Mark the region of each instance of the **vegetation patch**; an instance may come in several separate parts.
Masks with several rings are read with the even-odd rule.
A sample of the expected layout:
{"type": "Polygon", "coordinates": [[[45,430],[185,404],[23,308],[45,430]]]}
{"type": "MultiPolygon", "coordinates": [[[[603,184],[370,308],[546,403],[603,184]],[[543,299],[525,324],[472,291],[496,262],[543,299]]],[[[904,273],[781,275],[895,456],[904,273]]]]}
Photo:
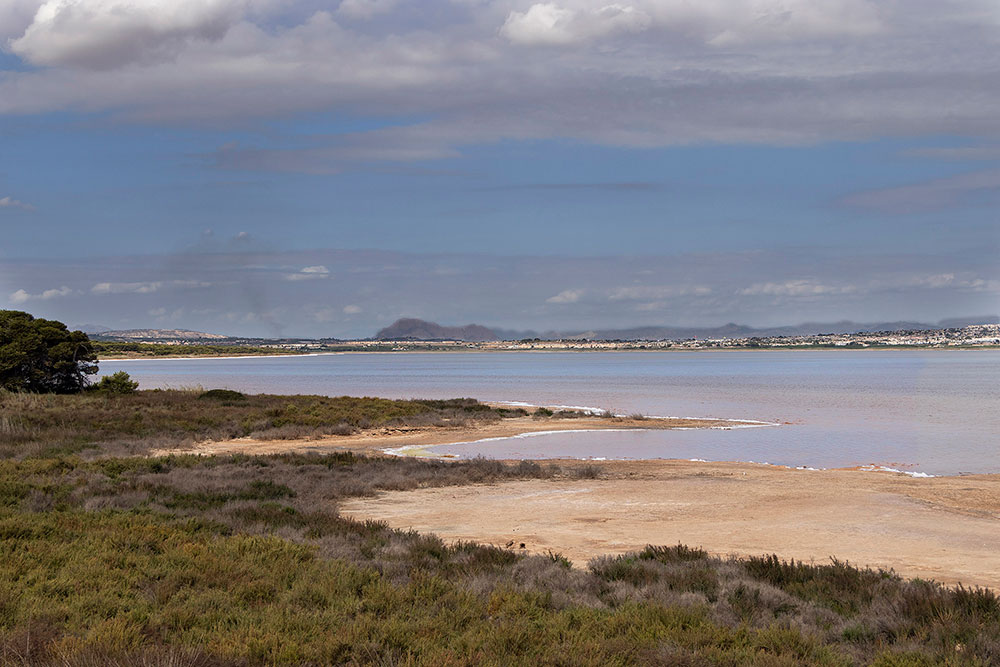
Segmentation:
{"type": "Polygon", "coordinates": [[[234,390],[224,389],[211,389],[200,394],[198,397],[201,400],[234,401],[245,401],[247,398],[245,394],[234,390]]]}
{"type": "Polygon", "coordinates": [[[121,455],[173,439],[237,429],[255,420],[321,429],[332,424],[421,424],[502,418],[496,410],[470,399],[422,401],[296,396],[203,396],[206,392],[141,392],[119,395],[0,395],[0,578],[0,664],[189,665],[305,664],[840,665],[1000,665],[1000,602],[992,590],[948,587],[843,563],[807,564],[770,557],[721,559],[689,546],[650,546],[638,552],[596,559],[581,569],[556,552],[530,556],[522,549],[462,542],[450,545],[434,535],[391,529],[384,522],[351,520],[337,513],[340,500],[379,492],[519,479],[588,479],[602,475],[598,465],[565,469],[528,461],[511,464],[490,460],[449,462],[399,458],[371,458],[351,453],[154,457],[121,455]],[[94,449],[73,453],[74,442],[94,449]]]}
{"type": "Polygon", "coordinates": [[[851,664],[992,664],[1000,659],[1000,612],[995,594],[983,589],[949,588],[836,562],[809,566],[776,558],[721,559],[687,546],[649,547],[637,553],[594,560],[587,569],[574,568],[558,553],[527,557],[521,550],[469,543],[447,544],[435,536],[390,529],[382,522],[350,520],[337,514],[338,499],[395,489],[488,482],[520,478],[573,478],[572,471],[530,462],[511,464],[482,460],[455,463],[339,454],[83,459],[68,456],[0,460],[0,662],[123,663],[219,664],[327,662],[481,663],[846,665],[851,664]]]}
{"type": "Polygon", "coordinates": [[[111,454],[133,454],[205,440],[223,440],[241,437],[276,439],[345,435],[372,427],[430,427],[463,426],[525,415],[523,411],[495,408],[468,398],[444,400],[395,400],[375,398],[309,396],[247,395],[229,389],[191,390],[130,390],[128,375],[110,380],[103,378],[98,391],[67,395],[20,393],[0,390],[0,456],[8,457],[69,454],[90,451],[111,454]]]}

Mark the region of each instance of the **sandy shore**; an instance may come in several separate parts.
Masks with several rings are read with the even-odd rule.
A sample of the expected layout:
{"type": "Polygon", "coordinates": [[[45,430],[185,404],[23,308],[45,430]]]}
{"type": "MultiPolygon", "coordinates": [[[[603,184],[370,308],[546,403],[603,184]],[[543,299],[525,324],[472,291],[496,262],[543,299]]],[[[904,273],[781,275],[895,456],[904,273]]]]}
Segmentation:
{"type": "Polygon", "coordinates": [[[435,533],[448,540],[472,540],[500,545],[524,543],[531,553],[560,552],[579,565],[593,557],[639,549],[648,544],[684,544],[703,547],[715,555],[772,553],[809,562],[828,562],[831,555],[856,565],[890,568],[905,576],[1000,588],[1000,475],[989,475],[916,479],[896,473],[839,470],[810,471],[749,464],[674,461],[602,462],[603,476],[595,480],[531,480],[497,484],[384,493],[375,498],[350,500],[339,507],[344,514],[357,518],[383,520],[395,527],[435,533]]]}
{"type": "Polygon", "coordinates": [[[255,455],[295,452],[315,452],[352,451],[369,454],[402,447],[413,448],[468,442],[489,438],[510,437],[532,432],[546,431],[632,429],[713,428],[728,428],[744,425],[759,425],[759,423],[724,420],[603,418],[599,417],[536,419],[529,417],[517,417],[480,425],[456,427],[416,427],[371,429],[347,436],[330,436],[310,439],[264,440],[245,438],[222,441],[209,441],[196,443],[188,447],[156,450],[151,453],[157,456],[187,453],[209,455],[241,453],[255,455]]]}

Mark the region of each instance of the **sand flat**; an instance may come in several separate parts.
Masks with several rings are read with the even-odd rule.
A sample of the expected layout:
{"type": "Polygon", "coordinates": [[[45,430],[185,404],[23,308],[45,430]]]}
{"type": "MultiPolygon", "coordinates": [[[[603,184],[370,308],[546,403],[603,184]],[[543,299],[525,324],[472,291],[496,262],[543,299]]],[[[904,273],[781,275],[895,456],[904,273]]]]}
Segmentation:
{"type": "Polygon", "coordinates": [[[529,480],[495,484],[384,493],[374,498],[354,499],[340,504],[341,513],[360,519],[380,519],[395,527],[436,533],[447,540],[472,540],[500,545],[524,543],[531,553],[560,552],[580,566],[593,557],[643,548],[647,544],[684,544],[702,547],[715,554],[756,555],[770,553],[811,562],[827,562],[831,556],[859,565],[892,568],[904,576],[1000,588],[1000,476],[988,475],[918,479],[895,473],[838,470],[822,471],[798,470],[751,464],[675,461],[603,462],[604,478],[591,480],[529,480]]]}

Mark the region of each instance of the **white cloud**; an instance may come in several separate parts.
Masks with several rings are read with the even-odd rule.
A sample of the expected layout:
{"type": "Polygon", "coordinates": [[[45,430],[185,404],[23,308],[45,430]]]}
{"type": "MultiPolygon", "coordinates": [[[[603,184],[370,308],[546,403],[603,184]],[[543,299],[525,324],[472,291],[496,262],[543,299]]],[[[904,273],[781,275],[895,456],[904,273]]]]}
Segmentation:
{"type": "Polygon", "coordinates": [[[896,293],[913,290],[940,290],[974,292],[986,292],[995,291],[1000,285],[1000,281],[967,275],[960,275],[955,272],[943,272],[932,274],[889,274],[875,275],[864,281],[857,284],[837,284],[809,279],[794,279],[785,281],[759,282],[735,291],[739,296],[763,296],[801,298],[806,299],[842,295],[873,295],[879,293],[896,293]]]}
{"type": "Polygon", "coordinates": [[[969,281],[961,286],[966,287],[978,292],[987,292],[1000,294],[1000,280],[986,279],[975,279],[969,281]]]}
{"type": "Polygon", "coordinates": [[[0,198],[0,208],[15,208],[29,211],[34,210],[34,206],[15,199],[9,196],[0,198]]]}
{"type": "Polygon", "coordinates": [[[737,291],[737,294],[748,296],[777,296],[810,297],[839,294],[849,294],[857,291],[857,287],[850,285],[833,285],[820,283],[812,280],[798,279],[782,282],[773,282],[757,283],[737,291]]]}
{"type": "Polygon", "coordinates": [[[589,10],[572,9],[552,3],[537,3],[524,12],[511,11],[500,31],[502,35],[512,42],[521,44],[564,45],[621,33],[641,32],[650,26],[650,16],[630,5],[612,4],[589,10]]]}
{"type": "Polygon", "coordinates": [[[613,301],[624,300],[638,300],[661,299],[682,296],[705,296],[712,293],[712,289],[708,286],[700,285],[636,285],[638,286],[619,287],[610,291],[608,298],[613,301]]]}
{"type": "Polygon", "coordinates": [[[20,289],[10,294],[8,298],[11,303],[16,304],[20,304],[29,300],[33,297],[23,289],[20,289]]]}
{"type": "Polygon", "coordinates": [[[499,33],[513,43],[530,45],[535,44],[568,45],[621,34],[654,31],[685,40],[696,40],[713,47],[729,47],[765,42],[781,42],[834,37],[862,37],[879,33],[884,27],[879,6],[871,0],[839,0],[835,2],[816,2],[812,0],[678,0],[635,0],[628,4],[604,4],[590,0],[565,0],[559,4],[551,2],[533,4],[525,11],[511,10],[499,33]]]}
{"type": "Polygon", "coordinates": [[[67,296],[73,293],[72,289],[66,286],[56,289],[49,289],[42,292],[40,298],[44,300],[67,296]]]}
{"type": "Polygon", "coordinates": [[[117,294],[131,293],[144,294],[154,293],[163,287],[163,282],[155,281],[157,282],[132,282],[128,283],[120,282],[103,282],[95,284],[91,289],[91,293],[96,295],[117,294]]]}
{"type": "Polygon", "coordinates": [[[349,315],[358,314],[362,312],[362,308],[356,305],[351,304],[344,307],[343,312],[344,314],[349,315]]]}
{"type": "Polygon", "coordinates": [[[21,36],[32,22],[42,0],[1,0],[0,5],[0,51],[5,51],[10,40],[21,36]]]}
{"type": "Polygon", "coordinates": [[[545,300],[547,301],[545,302],[557,304],[569,304],[578,302],[581,299],[585,292],[584,290],[565,290],[545,300]]]}
{"type": "Polygon", "coordinates": [[[606,145],[655,147],[702,142],[793,144],[892,135],[1000,137],[1000,76],[992,64],[1000,26],[995,4],[977,0],[912,0],[906,3],[869,0],[558,0],[533,3],[529,0],[426,0],[416,21],[411,3],[363,24],[337,22],[346,13],[386,9],[383,1],[345,0],[335,12],[315,10],[324,3],[301,0],[34,0],[39,11],[26,20],[26,0],[0,0],[20,7],[0,32],[15,38],[8,48],[37,67],[0,73],[0,113],[26,114],[67,110],[109,114],[111,119],[165,124],[267,118],[312,111],[429,120],[406,128],[304,142],[297,140],[218,152],[220,167],[332,173],[366,161],[439,159],[459,155],[462,147],[511,139],[568,138],[606,145]],[[559,51],[542,59],[524,50],[534,44],[560,45],[559,51]]]}
{"type": "Polygon", "coordinates": [[[42,300],[48,300],[68,296],[75,292],[69,286],[63,286],[59,288],[49,289],[45,290],[38,294],[31,294],[22,289],[17,290],[9,295],[9,301],[15,304],[21,304],[33,299],[42,300]]]}
{"type": "Polygon", "coordinates": [[[303,268],[297,273],[285,274],[285,280],[294,281],[324,279],[329,277],[329,271],[326,266],[320,265],[315,266],[308,266],[303,268]]]}
{"type": "Polygon", "coordinates": [[[207,288],[213,286],[211,282],[189,279],[177,279],[179,280],[140,282],[103,282],[93,285],[90,292],[95,295],[118,294],[132,293],[139,294],[148,294],[157,292],[166,287],[171,287],[184,289],[207,288]]]}
{"type": "Polygon", "coordinates": [[[984,292],[997,291],[1000,286],[1000,281],[992,279],[986,279],[970,275],[960,275],[950,272],[945,273],[909,276],[893,281],[889,281],[886,287],[900,289],[914,288],[931,289],[949,289],[965,291],[984,292]]]}
{"type": "Polygon", "coordinates": [[[21,36],[10,41],[9,50],[34,64],[105,69],[132,62],[152,63],[172,59],[191,41],[218,40],[243,16],[251,3],[246,0],[60,0],[46,0],[38,9],[32,22],[21,36]]]}
{"type": "Polygon", "coordinates": [[[724,47],[769,41],[796,41],[807,39],[838,37],[862,37],[878,33],[884,28],[879,5],[874,0],[838,0],[834,2],[818,2],[810,0],[702,0],[697,3],[673,0],[652,3],[660,8],[656,18],[668,25],[672,23],[686,26],[713,46],[724,47]]]}
{"type": "Polygon", "coordinates": [[[955,274],[951,273],[946,273],[942,274],[930,275],[921,279],[917,284],[931,288],[941,288],[950,286],[955,283],[955,274]]]}

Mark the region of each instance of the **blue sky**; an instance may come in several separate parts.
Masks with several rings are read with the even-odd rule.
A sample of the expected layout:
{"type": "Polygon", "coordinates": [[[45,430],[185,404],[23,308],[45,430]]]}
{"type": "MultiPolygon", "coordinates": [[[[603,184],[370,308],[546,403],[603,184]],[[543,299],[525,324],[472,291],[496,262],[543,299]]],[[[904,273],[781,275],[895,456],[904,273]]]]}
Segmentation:
{"type": "Polygon", "coordinates": [[[76,323],[116,327],[179,327],[248,335],[365,336],[400,316],[541,330],[660,324],[786,324],[807,321],[922,319],[1000,313],[1000,43],[1000,7],[987,1],[754,0],[501,2],[490,0],[176,0],[10,0],[0,12],[0,305],[76,323]]]}

